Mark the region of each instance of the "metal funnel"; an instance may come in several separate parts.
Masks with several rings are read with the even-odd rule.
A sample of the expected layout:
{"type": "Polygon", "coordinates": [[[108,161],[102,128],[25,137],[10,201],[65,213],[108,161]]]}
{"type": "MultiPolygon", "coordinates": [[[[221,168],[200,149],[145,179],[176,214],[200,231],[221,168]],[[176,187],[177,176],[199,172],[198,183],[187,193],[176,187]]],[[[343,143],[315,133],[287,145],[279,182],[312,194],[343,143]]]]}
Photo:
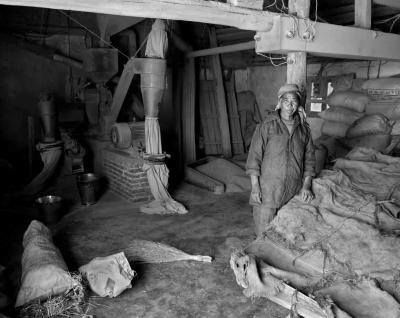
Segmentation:
{"type": "Polygon", "coordinates": [[[145,113],[145,115],[149,117],[157,117],[158,115],[159,104],[160,104],[162,100],[165,87],[166,60],[162,59],[144,58],[142,59],[137,59],[136,67],[141,76],[141,85],[140,83],[145,113]]]}

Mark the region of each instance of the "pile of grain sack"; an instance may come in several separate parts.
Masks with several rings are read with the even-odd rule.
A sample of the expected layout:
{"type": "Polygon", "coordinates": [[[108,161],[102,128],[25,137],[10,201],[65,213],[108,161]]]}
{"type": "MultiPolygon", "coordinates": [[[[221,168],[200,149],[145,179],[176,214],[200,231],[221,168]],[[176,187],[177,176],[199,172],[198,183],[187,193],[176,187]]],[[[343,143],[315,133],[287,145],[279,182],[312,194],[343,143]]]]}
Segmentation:
{"type": "Polygon", "coordinates": [[[335,91],[328,98],[328,105],[331,107],[318,115],[324,120],[321,130],[322,135],[333,137],[340,145],[349,150],[358,147],[362,147],[371,148],[386,153],[390,152],[398,141],[392,136],[400,134],[400,89],[400,78],[386,78],[382,79],[372,79],[366,81],[361,85],[362,91],[335,91]]]}

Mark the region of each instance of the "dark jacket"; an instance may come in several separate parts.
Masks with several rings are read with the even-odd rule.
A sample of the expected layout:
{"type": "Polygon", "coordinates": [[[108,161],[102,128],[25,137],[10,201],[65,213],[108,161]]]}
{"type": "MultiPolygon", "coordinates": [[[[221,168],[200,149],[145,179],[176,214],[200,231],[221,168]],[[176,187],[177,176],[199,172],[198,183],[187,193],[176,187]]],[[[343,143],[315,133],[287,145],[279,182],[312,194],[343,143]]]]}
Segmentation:
{"type": "Polygon", "coordinates": [[[246,167],[246,174],[260,176],[260,183],[262,195],[262,205],[274,208],[280,208],[301,190],[303,176],[314,176],[315,158],[315,152],[310,129],[307,122],[301,123],[300,117],[296,114],[292,134],[290,135],[288,129],[281,119],[278,111],[274,111],[267,115],[266,119],[256,127],[249,151],[246,167]]]}

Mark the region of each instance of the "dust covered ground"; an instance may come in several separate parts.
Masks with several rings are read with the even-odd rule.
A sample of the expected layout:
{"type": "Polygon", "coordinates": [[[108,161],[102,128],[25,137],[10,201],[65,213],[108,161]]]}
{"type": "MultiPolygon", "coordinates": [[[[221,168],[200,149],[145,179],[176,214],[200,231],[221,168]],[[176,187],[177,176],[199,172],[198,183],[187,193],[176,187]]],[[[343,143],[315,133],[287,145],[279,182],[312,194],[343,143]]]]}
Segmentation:
{"type": "MultiPolygon", "coordinates": [[[[132,205],[112,193],[106,192],[95,206],[84,207],[79,205],[77,191],[73,180],[64,180],[53,189],[54,193],[62,194],[72,204],[69,212],[55,228],[55,242],[62,252],[72,272],[87,259],[105,255],[109,252],[127,246],[132,239],[152,240],[169,244],[188,253],[212,256],[214,260],[211,264],[192,261],[183,261],[160,264],[144,264],[131,266],[138,272],[138,277],[133,280],[133,287],[114,299],[92,298],[94,308],[90,313],[98,317],[262,317],[278,318],[287,316],[290,312],[264,298],[250,300],[242,294],[242,288],[237,285],[234,275],[229,265],[229,259],[232,246],[249,243],[254,239],[251,208],[248,204],[248,194],[226,194],[218,196],[185,183],[172,195],[189,208],[189,214],[177,216],[146,215],[139,212],[139,205],[132,205]]],[[[22,233],[13,233],[20,245],[22,233]]],[[[19,269],[11,270],[15,280],[19,269]]],[[[11,266],[17,267],[15,260],[11,266]]],[[[1,227],[7,227],[3,221],[1,227]]]]}

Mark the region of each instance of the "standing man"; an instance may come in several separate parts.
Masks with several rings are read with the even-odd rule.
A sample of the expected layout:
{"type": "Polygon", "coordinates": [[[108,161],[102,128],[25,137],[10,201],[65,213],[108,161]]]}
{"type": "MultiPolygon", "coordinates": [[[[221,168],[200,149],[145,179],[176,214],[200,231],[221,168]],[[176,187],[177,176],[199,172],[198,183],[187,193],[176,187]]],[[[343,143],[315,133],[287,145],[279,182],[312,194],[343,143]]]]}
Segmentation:
{"type": "Polygon", "coordinates": [[[250,203],[253,207],[253,213],[256,235],[260,237],[265,228],[274,217],[277,211],[293,197],[300,192],[302,200],[308,203],[314,198],[311,189],[312,179],[314,175],[315,159],[314,147],[309,126],[305,119],[304,109],[299,104],[302,97],[296,84],[286,84],[279,89],[278,96],[278,104],[275,111],[269,113],[264,121],[256,127],[250,146],[246,167],[246,173],[250,175],[252,189],[250,197],[250,203]]]}

